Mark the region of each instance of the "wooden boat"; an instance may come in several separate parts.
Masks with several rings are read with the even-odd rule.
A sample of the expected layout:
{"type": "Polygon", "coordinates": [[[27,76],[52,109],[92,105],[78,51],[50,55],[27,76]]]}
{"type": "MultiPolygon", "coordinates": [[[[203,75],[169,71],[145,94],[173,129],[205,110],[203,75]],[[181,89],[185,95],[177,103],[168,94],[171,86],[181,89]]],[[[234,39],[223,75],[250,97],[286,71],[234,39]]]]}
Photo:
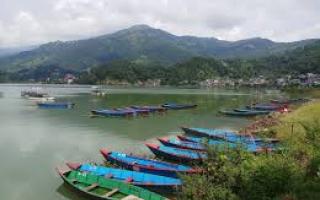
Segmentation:
{"type": "Polygon", "coordinates": [[[124,108],[120,108],[114,109],[118,111],[123,111],[134,112],[135,115],[145,115],[150,113],[150,110],[146,109],[141,109],[135,108],[128,107],[124,108]]]}
{"type": "Polygon", "coordinates": [[[283,106],[285,105],[273,104],[253,104],[255,105],[251,105],[245,106],[249,109],[257,110],[268,111],[275,111],[280,110],[286,107],[283,106]]]}
{"type": "Polygon", "coordinates": [[[150,111],[151,112],[162,112],[166,111],[166,108],[164,108],[160,106],[130,106],[131,108],[138,109],[145,109],[150,111]]]}
{"type": "Polygon", "coordinates": [[[219,129],[199,128],[192,128],[182,127],[182,130],[188,135],[199,137],[206,137],[212,139],[219,140],[223,140],[228,142],[237,143],[253,143],[255,138],[251,136],[247,136],[236,134],[236,133],[229,130],[219,129]]]}
{"type": "Polygon", "coordinates": [[[24,97],[35,97],[40,98],[49,96],[48,93],[41,91],[43,89],[39,88],[33,88],[30,90],[25,90],[21,91],[21,96],[24,97]]]}
{"type": "Polygon", "coordinates": [[[161,106],[167,109],[176,110],[186,109],[189,109],[197,107],[197,105],[195,104],[183,104],[169,103],[165,103],[167,104],[164,104],[161,106]]]}
{"type": "Polygon", "coordinates": [[[251,110],[247,109],[249,110],[241,109],[236,109],[234,110],[220,110],[219,112],[225,115],[241,117],[250,117],[260,115],[266,115],[270,113],[270,111],[256,110],[251,110]]]}
{"type": "Polygon", "coordinates": [[[123,111],[125,110],[120,111],[108,109],[104,109],[100,110],[93,110],[90,112],[94,115],[96,115],[108,117],[120,117],[133,116],[135,113],[132,111],[123,111]]]}
{"type": "Polygon", "coordinates": [[[273,104],[286,104],[284,105],[291,104],[304,103],[310,101],[309,99],[303,98],[299,98],[295,99],[289,99],[285,100],[281,99],[283,100],[273,99],[269,101],[273,104]]]}
{"type": "Polygon", "coordinates": [[[239,144],[242,145],[243,148],[249,152],[261,152],[266,150],[267,149],[268,151],[272,151],[277,149],[277,146],[275,144],[278,142],[274,142],[277,140],[271,140],[270,138],[270,143],[268,142],[263,142],[263,140],[259,139],[258,138],[254,139],[254,142],[246,143],[234,143],[226,141],[207,138],[194,137],[178,135],[177,137],[181,140],[184,141],[210,145],[219,146],[230,148],[235,148],[239,146],[239,144]]]}
{"type": "Polygon", "coordinates": [[[107,179],[107,178],[88,173],[78,171],[70,169],[67,165],[62,167],[57,167],[57,171],[66,184],[70,185],[72,187],[76,190],[88,196],[96,199],[115,200],[169,200],[164,197],[160,195],[142,188],[118,181],[111,179],[107,179]]]}
{"type": "Polygon", "coordinates": [[[207,155],[203,152],[196,151],[184,149],[177,148],[160,145],[149,143],[147,143],[146,146],[158,157],[163,158],[169,160],[176,161],[184,163],[185,162],[189,163],[202,161],[202,160],[207,158],[207,155]]]}
{"type": "Polygon", "coordinates": [[[73,108],[75,104],[70,102],[38,102],[37,104],[39,108],[50,109],[71,109],[73,108]]]}
{"type": "Polygon", "coordinates": [[[96,175],[106,177],[115,180],[126,182],[137,186],[141,186],[155,188],[171,189],[176,187],[181,186],[182,183],[180,179],[176,178],[162,176],[151,174],[140,172],[121,169],[113,168],[102,166],[95,165],[87,163],[83,164],[79,163],[66,163],[72,169],[90,173],[96,175]]]}
{"type": "Polygon", "coordinates": [[[198,151],[204,151],[206,150],[204,145],[200,143],[194,142],[185,141],[181,140],[173,139],[175,138],[161,137],[163,138],[158,138],[158,139],[163,145],[168,146],[184,149],[186,149],[198,151]]]}
{"type": "MultiPolygon", "coordinates": [[[[193,142],[198,143],[202,143],[215,144],[219,144],[223,143],[228,142],[228,141],[212,139],[204,137],[195,137],[189,136],[177,135],[178,138],[183,141],[193,142]]],[[[254,142],[255,143],[258,145],[262,145],[261,146],[269,144],[275,144],[280,142],[279,139],[273,138],[263,138],[251,137],[241,136],[244,138],[248,138],[243,140],[246,141],[248,141],[250,143],[254,142]]]]}
{"type": "Polygon", "coordinates": [[[106,95],[106,91],[104,90],[100,87],[96,86],[92,86],[91,89],[91,94],[95,96],[101,96],[102,97],[106,95]]]}
{"type": "Polygon", "coordinates": [[[228,137],[240,137],[234,132],[229,130],[223,129],[218,129],[200,128],[193,128],[181,127],[181,128],[186,134],[193,135],[200,137],[206,137],[220,139],[224,139],[228,137]]]}
{"type": "Polygon", "coordinates": [[[46,96],[48,97],[27,97],[27,99],[32,101],[39,102],[54,102],[56,98],[54,97],[46,96]]]}
{"type": "Polygon", "coordinates": [[[100,151],[104,158],[110,162],[118,165],[124,168],[136,171],[154,174],[162,176],[165,176],[177,178],[177,173],[188,173],[188,174],[201,172],[201,170],[184,165],[180,165],[162,161],[144,158],[113,151],[109,151],[106,149],[101,149],[100,151]]]}

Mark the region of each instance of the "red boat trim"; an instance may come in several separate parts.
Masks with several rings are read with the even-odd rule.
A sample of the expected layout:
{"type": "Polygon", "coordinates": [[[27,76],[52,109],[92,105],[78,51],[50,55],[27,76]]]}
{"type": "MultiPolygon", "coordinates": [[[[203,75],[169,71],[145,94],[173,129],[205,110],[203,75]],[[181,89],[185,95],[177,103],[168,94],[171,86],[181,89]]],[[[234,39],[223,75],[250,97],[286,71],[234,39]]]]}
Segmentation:
{"type": "Polygon", "coordinates": [[[67,162],[66,165],[71,169],[76,170],[80,168],[82,164],[81,163],[73,162],[67,162]]]}
{"type": "Polygon", "coordinates": [[[169,142],[169,138],[167,137],[162,137],[160,138],[156,138],[160,141],[169,142]]]}
{"type": "Polygon", "coordinates": [[[100,153],[105,157],[110,157],[108,156],[112,153],[105,148],[101,148],[103,149],[100,149],[100,153]]]}
{"type": "Polygon", "coordinates": [[[160,146],[156,144],[150,143],[145,143],[145,145],[151,148],[155,149],[159,149],[160,146]]]}

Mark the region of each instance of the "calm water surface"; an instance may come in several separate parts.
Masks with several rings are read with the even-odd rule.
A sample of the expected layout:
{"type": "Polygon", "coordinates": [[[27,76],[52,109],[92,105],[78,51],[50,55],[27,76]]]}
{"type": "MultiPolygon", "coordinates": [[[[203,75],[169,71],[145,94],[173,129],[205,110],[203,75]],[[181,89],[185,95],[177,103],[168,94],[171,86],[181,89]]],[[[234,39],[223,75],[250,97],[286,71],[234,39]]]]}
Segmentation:
{"type": "Polygon", "coordinates": [[[247,119],[218,116],[217,111],[222,108],[228,108],[241,106],[257,100],[269,99],[278,94],[270,92],[257,95],[255,90],[225,90],[175,89],[110,89],[108,97],[94,97],[89,94],[90,88],[80,87],[73,88],[67,87],[47,87],[46,90],[53,94],[60,100],[66,100],[74,102],[77,106],[72,110],[46,110],[38,109],[33,102],[20,97],[20,91],[29,87],[21,85],[0,85],[0,114],[0,198],[4,200],[60,200],[65,199],[80,200],[84,199],[64,185],[56,173],[54,167],[66,161],[91,161],[102,162],[103,160],[99,153],[99,148],[106,147],[110,149],[141,154],[150,154],[143,144],[145,141],[152,140],[158,136],[173,134],[179,130],[180,125],[237,129],[249,123],[247,119]],[[180,111],[170,111],[164,115],[153,115],[149,117],[139,117],[131,119],[107,118],[88,118],[89,110],[96,108],[117,107],[129,105],[160,104],[164,102],[195,103],[199,105],[197,109],[180,111]]]}

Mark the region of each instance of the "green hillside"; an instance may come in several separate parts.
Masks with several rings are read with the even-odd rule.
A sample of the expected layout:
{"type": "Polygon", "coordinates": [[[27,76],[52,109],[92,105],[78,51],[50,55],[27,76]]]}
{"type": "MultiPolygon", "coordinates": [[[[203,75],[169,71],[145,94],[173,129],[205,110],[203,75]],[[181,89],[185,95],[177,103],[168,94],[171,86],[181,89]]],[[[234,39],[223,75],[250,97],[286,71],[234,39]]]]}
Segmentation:
{"type": "Polygon", "coordinates": [[[220,40],[213,38],[203,38],[188,36],[176,36],[164,31],[144,25],[138,25],[130,28],[119,31],[115,33],[89,39],[83,40],[64,42],[58,41],[45,44],[33,50],[22,52],[18,54],[0,59],[0,70],[11,71],[18,71],[22,69],[36,68],[42,66],[54,65],[69,70],[80,71],[116,60],[131,60],[138,63],[158,63],[164,65],[171,65],[176,63],[185,61],[193,57],[201,56],[204,57],[230,58],[240,57],[241,58],[248,58],[265,56],[282,53],[314,42],[314,40],[308,40],[290,43],[277,43],[266,39],[256,38],[232,42],[220,40]]]}

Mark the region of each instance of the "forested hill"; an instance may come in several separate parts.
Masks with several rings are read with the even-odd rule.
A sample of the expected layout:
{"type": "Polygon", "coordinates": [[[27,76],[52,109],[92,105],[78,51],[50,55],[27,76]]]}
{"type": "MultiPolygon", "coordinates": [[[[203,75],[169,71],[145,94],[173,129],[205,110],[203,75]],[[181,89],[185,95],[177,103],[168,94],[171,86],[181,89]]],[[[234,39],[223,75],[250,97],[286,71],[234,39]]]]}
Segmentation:
{"type": "Polygon", "coordinates": [[[92,69],[90,73],[84,71],[80,76],[80,83],[96,83],[107,80],[119,80],[134,83],[138,81],[145,81],[149,79],[160,79],[162,84],[176,85],[191,84],[197,84],[201,81],[208,79],[217,78],[248,79],[257,77],[261,75],[270,79],[274,79],[288,75],[297,75],[305,73],[315,73],[320,74],[320,41],[285,54],[277,56],[272,56],[256,59],[216,59],[212,58],[196,57],[184,62],[178,63],[170,67],[162,66],[158,64],[151,64],[145,65],[130,61],[117,61],[101,65],[98,67],[92,69]]]}
{"type": "Polygon", "coordinates": [[[213,38],[204,38],[188,36],[177,36],[161,30],[144,25],[138,25],[117,32],[89,39],[83,40],[64,42],[53,42],[42,45],[38,48],[0,59],[0,70],[11,71],[18,71],[22,69],[32,69],[45,66],[55,66],[67,70],[80,71],[117,60],[130,60],[136,63],[144,64],[155,63],[168,66],[179,62],[183,62],[195,57],[236,58],[250,58],[274,55],[295,49],[312,43],[316,40],[307,40],[289,43],[278,43],[265,39],[259,38],[255,38],[233,42],[220,40],[213,38]]]}

